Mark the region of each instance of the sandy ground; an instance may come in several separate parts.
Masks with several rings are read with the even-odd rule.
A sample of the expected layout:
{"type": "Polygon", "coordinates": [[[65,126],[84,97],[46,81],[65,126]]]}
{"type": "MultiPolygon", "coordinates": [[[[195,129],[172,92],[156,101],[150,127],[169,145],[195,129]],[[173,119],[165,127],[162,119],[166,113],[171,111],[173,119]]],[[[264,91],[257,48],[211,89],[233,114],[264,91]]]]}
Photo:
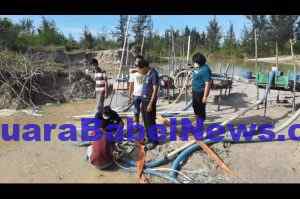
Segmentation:
{"type": "MultiPolygon", "coordinates": [[[[126,173],[116,168],[109,171],[100,171],[94,168],[84,161],[83,157],[85,152],[85,148],[75,146],[68,142],[66,144],[54,138],[52,142],[43,142],[31,143],[19,142],[17,143],[0,141],[0,183],[14,182],[63,183],[69,182],[74,183],[136,183],[137,181],[134,175],[126,173]]],[[[248,182],[252,183],[263,182],[300,182],[300,161],[299,144],[294,141],[287,141],[284,142],[237,144],[232,145],[228,148],[224,149],[222,144],[218,144],[216,150],[223,159],[233,170],[239,174],[239,178],[229,178],[219,182],[248,182]]],[[[56,123],[60,124],[68,122],[73,122],[70,116],[92,113],[94,108],[94,100],[85,100],[81,101],[59,105],[51,105],[42,107],[41,113],[43,117],[33,116],[24,113],[16,113],[10,116],[0,116],[0,124],[6,123],[10,124],[17,123],[23,124],[34,122],[41,124],[46,123],[56,123]]],[[[249,106],[253,102],[256,100],[256,90],[255,85],[235,82],[230,96],[226,96],[222,98],[222,102],[221,111],[217,111],[216,101],[215,97],[219,94],[219,91],[213,91],[209,97],[208,110],[208,121],[217,122],[223,121],[249,106]]],[[[246,123],[254,122],[258,123],[269,122],[273,123],[277,125],[287,119],[291,114],[291,106],[287,104],[277,104],[273,101],[276,97],[277,91],[272,91],[269,98],[270,102],[268,108],[266,117],[263,117],[263,109],[253,110],[244,115],[239,121],[246,123]]],[[[192,168],[199,167],[207,161],[211,161],[206,157],[206,154],[198,152],[189,159],[183,168],[183,171],[191,170],[192,168]]],[[[116,107],[126,103],[126,99],[120,95],[113,100],[113,106],[116,107]]],[[[223,175],[223,172],[212,163],[209,169],[217,175],[223,175]]],[[[171,108],[161,101],[159,111],[169,111],[171,108]]],[[[172,111],[184,106],[184,101],[172,107],[172,111]]],[[[291,94],[288,92],[280,91],[280,95],[281,99],[291,94]]],[[[205,178],[215,178],[210,175],[205,178]]],[[[262,96],[263,89],[259,90],[262,96]]],[[[287,133],[286,129],[282,133],[287,133]]]]}
{"type": "MultiPolygon", "coordinates": [[[[0,142],[0,183],[10,183],[14,182],[25,183],[29,182],[36,183],[94,183],[135,183],[136,181],[135,177],[124,172],[121,172],[116,169],[108,171],[100,171],[94,168],[84,160],[85,149],[74,145],[70,142],[62,142],[56,139],[55,133],[53,133],[51,142],[21,142],[15,143],[9,142],[0,142]]],[[[34,117],[23,114],[19,114],[8,117],[0,117],[1,124],[6,123],[10,124],[15,123],[26,124],[31,122],[35,122],[39,124],[48,123],[64,124],[70,121],[71,116],[81,113],[87,113],[88,110],[93,110],[94,106],[94,100],[85,100],[85,101],[70,103],[62,105],[54,105],[43,107],[42,110],[45,116],[39,117],[34,117]]]]}

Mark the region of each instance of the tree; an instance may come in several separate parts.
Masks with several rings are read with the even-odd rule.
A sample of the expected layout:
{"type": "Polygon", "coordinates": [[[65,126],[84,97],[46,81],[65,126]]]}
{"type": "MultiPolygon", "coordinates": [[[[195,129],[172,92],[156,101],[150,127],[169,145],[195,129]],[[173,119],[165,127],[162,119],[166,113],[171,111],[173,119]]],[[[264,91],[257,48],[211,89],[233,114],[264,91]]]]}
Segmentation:
{"type": "Polygon", "coordinates": [[[69,34],[67,40],[66,45],[65,43],[65,48],[67,51],[76,50],[74,49],[79,49],[80,47],[78,43],[74,38],[72,34],[69,34]]]}
{"type": "Polygon", "coordinates": [[[207,28],[207,43],[209,51],[209,52],[213,52],[219,49],[220,45],[220,41],[222,37],[221,29],[216,19],[216,17],[213,18],[213,19],[209,21],[209,24],[207,28]]]}
{"type": "Polygon", "coordinates": [[[294,39],[300,40],[300,20],[296,23],[295,32],[295,36],[296,38],[294,39]]]}
{"type": "Polygon", "coordinates": [[[59,32],[54,21],[55,20],[49,20],[44,17],[42,17],[42,22],[38,29],[38,31],[39,43],[42,45],[64,45],[66,41],[66,39],[63,34],[59,32]]]}
{"type": "Polygon", "coordinates": [[[225,51],[225,53],[229,55],[233,55],[235,52],[237,48],[237,43],[234,30],[233,24],[231,23],[228,31],[225,37],[223,47],[225,51]]]}
{"type": "Polygon", "coordinates": [[[191,37],[190,50],[190,52],[194,52],[195,50],[199,50],[199,48],[204,47],[204,43],[203,43],[200,33],[195,29],[197,28],[193,28],[190,33],[191,37]]]}
{"type": "Polygon", "coordinates": [[[242,36],[240,44],[242,50],[241,51],[247,56],[252,55],[250,56],[254,56],[255,51],[254,50],[254,38],[252,33],[250,29],[245,26],[244,27],[242,32],[242,36]]]}
{"type": "Polygon", "coordinates": [[[271,15],[270,17],[270,21],[271,31],[270,29],[271,34],[270,34],[272,39],[275,43],[276,40],[278,44],[278,48],[283,50],[283,52],[287,53],[289,49],[285,49],[285,45],[288,41],[289,43],[289,39],[293,38],[294,32],[294,30],[296,26],[296,22],[298,18],[298,16],[296,15],[271,15]]]}
{"type": "Polygon", "coordinates": [[[141,46],[144,35],[145,37],[147,36],[146,32],[149,34],[147,35],[151,34],[153,26],[151,16],[149,15],[138,15],[138,16],[134,18],[133,23],[132,30],[134,34],[134,45],[135,45],[138,52],[136,53],[140,53],[139,50],[141,46]]]}
{"type": "Polygon", "coordinates": [[[254,32],[256,29],[258,42],[258,52],[260,56],[269,56],[275,53],[273,52],[274,44],[274,40],[273,42],[270,36],[271,32],[270,31],[270,23],[267,15],[246,15],[246,18],[251,21],[251,26],[249,31],[253,38],[254,36],[254,32]]]}
{"type": "Polygon", "coordinates": [[[300,20],[296,23],[295,32],[295,38],[297,41],[295,45],[295,53],[298,54],[300,53],[300,20]]]}
{"type": "Polygon", "coordinates": [[[16,26],[7,18],[0,18],[0,47],[4,49],[14,49],[15,47],[16,40],[18,36],[20,29],[16,26]]]}
{"type": "Polygon", "coordinates": [[[22,32],[27,34],[32,35],[34,34],[34,29],[33,20],[29,18],[23,18],[19,23],[20,27],[22,32]]]}
{"type": "Polygon", "coordinates": [[[121,45],[123,44],[125,39],[126,29],[128,19],[128,15],[120,15],[119,22],[118,26],[114,28],[116,29],[115,33],[114,31],[113,34],[116,38],[117,36],[117,40],[120,46],[121,45]]]}
{"type": "Polygon", "coordinates": [[[88,26],[85,26],[83,32],[83,37],[81,39],[81,43],[84,49],[93,49],[95,45],[95,39],[94,37],[87,27],[88,26]]]}
{"type": "Polygon", "coordinates": [[[200,45],[204,47],[207,46],[207,36],[205,32],[203,31],[200,35],[200,45]]]}
{"type": "Polygon", "coordinates": [[[187,37],[189,36],[191,32],[188,26],[186,26],[184,32],[184,36],[187,37]]]}

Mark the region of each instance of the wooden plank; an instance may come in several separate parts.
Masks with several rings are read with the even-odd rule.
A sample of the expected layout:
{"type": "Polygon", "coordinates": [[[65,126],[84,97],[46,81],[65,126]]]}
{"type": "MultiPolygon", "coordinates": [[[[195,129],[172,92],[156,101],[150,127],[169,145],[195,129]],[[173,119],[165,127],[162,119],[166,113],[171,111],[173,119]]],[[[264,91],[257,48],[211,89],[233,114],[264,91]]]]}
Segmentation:
{"type": "Polygon", "coordinates": [[[209,158],[210,158],[215,161],[217,165],[225,171],[225,173],[235,176],[238,176],[238,174],[232,171],[224,162],[211,148],[210,150],[210,147],[203,142],[201,141],[199,141],[197,142],[202,149],[208,154],[209,158]]]}

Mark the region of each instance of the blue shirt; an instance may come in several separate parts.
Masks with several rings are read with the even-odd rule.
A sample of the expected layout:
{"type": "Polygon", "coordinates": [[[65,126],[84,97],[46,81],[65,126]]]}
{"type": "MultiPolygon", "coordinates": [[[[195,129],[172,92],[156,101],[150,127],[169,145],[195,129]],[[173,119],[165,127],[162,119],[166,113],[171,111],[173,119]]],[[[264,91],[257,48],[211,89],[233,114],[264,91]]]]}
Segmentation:
{"type": "Polygon", "coordinates": [[[192,73],[192,91],[197,92],[203,92],[205,87],[205,82],[209,82],[207,81],[211,80],[212,73],[211,70],[207,64],[205,64],[201,66],[194,69],[192,73]]]}
{"type": "Polygon", "coordinates": [[[154,69],[153,68],[145,75],[143,83],[142,96],[143,98],[148,99],[150,100],[152,95],[153,90],[153,86],[159,86],[159,76],[158,72],[154,69]]]}

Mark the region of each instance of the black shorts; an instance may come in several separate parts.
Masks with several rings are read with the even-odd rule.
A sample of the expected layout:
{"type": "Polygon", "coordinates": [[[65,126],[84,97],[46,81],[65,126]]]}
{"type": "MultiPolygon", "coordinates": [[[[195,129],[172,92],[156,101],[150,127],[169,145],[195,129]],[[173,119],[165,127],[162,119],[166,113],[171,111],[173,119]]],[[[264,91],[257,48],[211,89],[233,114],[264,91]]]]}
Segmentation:
{"type": "Polygon", "coordinates": [[[192,91],[192,104],[194,111],[195,115],[198,117],[203,119],[204,121],[206,118],[206,103],[202,103],[202,99],[204,95],[204,92],[196,92],[192,91]]]}

